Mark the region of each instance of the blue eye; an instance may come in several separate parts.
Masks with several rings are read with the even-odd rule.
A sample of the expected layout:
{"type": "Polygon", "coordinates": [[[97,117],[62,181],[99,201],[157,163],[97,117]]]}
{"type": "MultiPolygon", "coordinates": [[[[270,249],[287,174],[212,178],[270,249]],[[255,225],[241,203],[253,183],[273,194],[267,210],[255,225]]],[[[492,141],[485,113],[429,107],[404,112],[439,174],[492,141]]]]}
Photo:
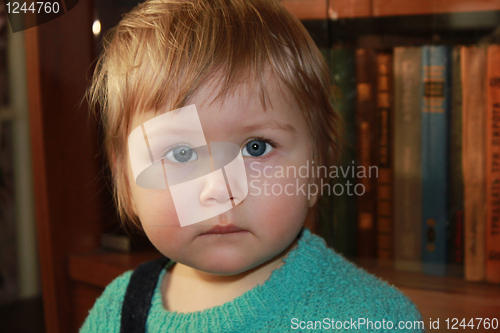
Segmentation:
{"type": "Polygon", "coordinates": [[[252,140],[242,148],[242,154],[243,156],[252,157],[260,157],[265,155],[272,151],[274,148],[268,143],[264,141],[260,140],[252,140]]]}
{"type": "Polygon", "coordinates": [[[181,146],[173,149],[168,152],[166,156],[167,159],[173,162],[180,163],[185,163],[193,161],[198,159],[198,155],[195,150],[189,147],[185,146],[181,146]]]}

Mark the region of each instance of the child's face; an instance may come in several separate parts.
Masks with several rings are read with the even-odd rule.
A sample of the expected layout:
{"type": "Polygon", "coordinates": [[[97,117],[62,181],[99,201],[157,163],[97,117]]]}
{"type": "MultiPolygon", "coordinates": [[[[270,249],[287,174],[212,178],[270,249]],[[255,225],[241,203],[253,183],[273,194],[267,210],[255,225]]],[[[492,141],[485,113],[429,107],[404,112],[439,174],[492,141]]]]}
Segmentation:
{"type": "MultiPolygon", "coordinates": [[[[217,94],[216,80],[204,85],[185,105],[195,104],[207,142],[232,142],[241,147],[248,180],[248,194],[241,203],[221,215],[184,227],[180,226],[170,191],[139,188],[135,183],[129,160],[128,175],[134,208],[149,239],[161,253],[175,261],[211,274],[232,275],[246,271],[277,257],[292,243],[303,225],[308,208],[314,205],[316,198],[307,196],[308,185],[312,180],[305,178],[293,178],[293,172],[276,174],[280,169],[297,170],[313,159],[313,148],[311,136],[302,114],[294,103],[294,99],[288,91],[281,93],[273,76],[267,75],[266,80],[269,102],[265,111],[256,90],[243,85],[232,95],[226,97],[223,102],[210,103],[217,94]],[[222,234],[206,232],[218,225],[231,225],[242,231],[222,234]]],[[[206,185],[199,197],[200,205],[218,204],[218,192],[224,184],[220,186],[206,185]]],[[[155,117],[153,111],[133,119],[132,129],[155,117]]]]}

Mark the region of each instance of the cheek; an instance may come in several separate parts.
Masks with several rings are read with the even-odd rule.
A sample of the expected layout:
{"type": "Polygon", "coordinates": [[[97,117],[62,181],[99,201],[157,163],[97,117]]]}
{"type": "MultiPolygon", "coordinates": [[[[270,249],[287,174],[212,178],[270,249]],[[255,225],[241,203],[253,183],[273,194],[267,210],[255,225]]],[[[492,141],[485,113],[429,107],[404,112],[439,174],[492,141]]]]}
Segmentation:
{"type": "Polygon", "coordinates": [[[179,226],[177,215],[169,190],[156,190],[137,188],[132,192],[134,201],[137,209],[137,213],[143,226],[160,227],[172,227],[179,226]]]}
{"type": "Polygon", "coordinates": [[[174,207],[172,199],[168,190],[151,190],[139,189],[136,193],[140,195],[134,199],[136,203],[139,218],[145,232],[150,241],[160,252],[168,257],[176,257],[176,249],[183,248],[187,231],[180,227],[176,211],[174,207]]]}
{"type": "Polygon", "coordinates": [[[307,198],[308,184],[307,179],[288,177],[260,177],[258,178],[249,179],[252,183],[249,187],[248,206],[253,207],[253,214],[260,215],[258,220],[262,223],[266,223],[266,229],[278,232],[284,232],[288,228],[295,229],[302,226],[308,209],[308,202],[307,198]]]}

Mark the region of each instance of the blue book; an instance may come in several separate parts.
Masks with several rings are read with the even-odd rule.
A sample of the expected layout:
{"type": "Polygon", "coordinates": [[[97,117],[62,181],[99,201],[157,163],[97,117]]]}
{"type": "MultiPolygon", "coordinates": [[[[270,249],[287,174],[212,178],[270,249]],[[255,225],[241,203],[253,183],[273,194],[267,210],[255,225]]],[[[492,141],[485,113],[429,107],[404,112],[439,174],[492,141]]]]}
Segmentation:
{"type": "Polygon", "coordinates": [[[423,272],[434,275],[446,275],[447,252],[448,186],[447,182],[448,140],[448,124],[451,102],[451,49],[446,46],[423,46],[422,53],[422,118],[421,126],[422,134],[421,138],[422,184],[422,267],[423,272]]]}

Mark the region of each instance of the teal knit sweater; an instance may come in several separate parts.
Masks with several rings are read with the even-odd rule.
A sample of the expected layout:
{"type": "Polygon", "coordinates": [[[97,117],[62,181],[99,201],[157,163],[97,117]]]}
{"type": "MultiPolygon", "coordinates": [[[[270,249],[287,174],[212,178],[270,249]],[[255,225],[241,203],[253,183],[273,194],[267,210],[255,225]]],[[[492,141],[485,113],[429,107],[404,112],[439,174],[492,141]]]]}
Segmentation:
{"type": "MultiPolygon", "coordinates": [[[[166,270],[161,274],[152,299],[152,303],[147,321],[147,332],[274,332],[318,330],[353,331],[366,332],[370,331],[385,332],[396,330],[403,332],[421,332],[423,329],[416,329],[414,322],[422,320],[419,313],[411,302],[394,288],[350,263],[327,247],[321,238],[313,234],[307,229],[303,229],[296,249],[289,253],[284,265],[274,271],[267,281],[230,302],[203,311],[188,313],[170,312],[164,309],[160,289],[160,283],[166,270]]],[[[94,332],[120,332],[121,309],[125,293],[132,272],[130,270],[114,280],[96,302],[79,333],[94,332]]]]}

